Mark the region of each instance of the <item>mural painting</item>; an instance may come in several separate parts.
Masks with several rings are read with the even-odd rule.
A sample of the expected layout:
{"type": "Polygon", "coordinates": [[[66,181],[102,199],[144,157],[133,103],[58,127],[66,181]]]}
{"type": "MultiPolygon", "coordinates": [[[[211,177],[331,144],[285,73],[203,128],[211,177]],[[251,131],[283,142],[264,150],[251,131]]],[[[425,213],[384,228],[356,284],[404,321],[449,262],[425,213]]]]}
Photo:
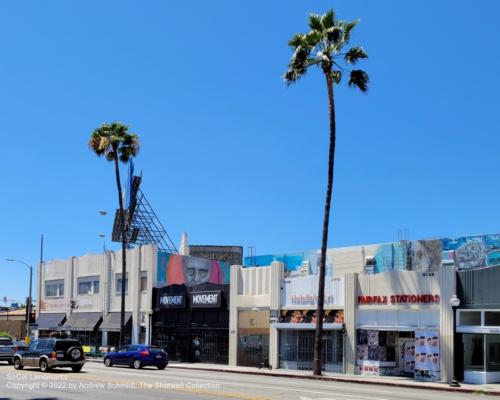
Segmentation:
{"type": "Polygon", "coordinates": [[[160,287],[174,285],[184,285],[188,287],[194,287],[199,285],[208,283],[217,284],[229,284],[230,274],[230,265],[224,262],[205,259],[162,252],[158,252],[157,285],[160,287]]]}
{"type": "MultiPolygon", "coordinates": [[[[458,270],[467,270],[490,267],[500,265],[500,234],[493,234],[489,235],[471,236],[453,238],[446,238],[425,240],[403,241],[380,244],[373,246],[359,246],[343,249],[344,253],[352,250],[352,260],[359,260],[364,255],[365,259],[362,271],[371,274],[394,270],[405,270],[425,272],[433,272],[438,270],[443,266],[456,266],[458,270]]],[[[274,261],[284,262],[285,277],[301,276],[318,273],[320,250],[313,250],[304,252],[275,255],[254,256],[245,258],[245,266],[264,266],[269,265],[274,261]]],[[[333,276],[335,269],[335,264],[332,260],[337,249],[328,249],[326,265],[326,276],[333,276]]],[[[360,272],[354,261],[353,266],[353,271],[360,272]]]]}

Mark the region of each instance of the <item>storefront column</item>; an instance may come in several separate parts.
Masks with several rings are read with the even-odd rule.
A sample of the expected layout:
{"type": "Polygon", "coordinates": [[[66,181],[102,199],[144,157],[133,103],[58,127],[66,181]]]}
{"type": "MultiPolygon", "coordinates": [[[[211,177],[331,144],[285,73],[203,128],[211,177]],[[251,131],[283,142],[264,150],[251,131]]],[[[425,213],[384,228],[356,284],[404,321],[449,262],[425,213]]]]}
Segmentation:
{"type": "Polygon", "coordinates": [[[230,295],[229,326],[229,351],[228,364],[232,366],[236,366],[237,362],[237,340],[238,330],[237,326],[238,324],[238,307],[237,303],[238,285],[238,278],[240,271],[242,267],[237,265],[232,265],[230,272],[230,295]]]}
{"type": "Polygon", "coordinates": [[[102,331],[102,336],[101,345],[103,346],[107,346],[108,344],[108,332],[106,331],[102,331]]]}
{"type": "MultiPolygon", "coordinates": [[[[281,281],[284,275],[284,264],[280,262],[275,261],[271,263],[269,288],[270,286],[270,315],[273,316],[273,311],[277,317],[278,313],[279,315],[281,290],[281,281]]],[[[272,325],[270,326],[269,347],[269,362],[273,369],[279,368],[279,337],[278,330],[272,325]]],[[[273,321],[274,323],[278,321],[273,321]]]]}
{"type": "Polygon", "coordinates": [[[345,327],[344,342],[344,353],[345,373],[350,374],[355,374],[356,368],[356,295],[357,295],[356,291],[358,275],[357,273],[347,273],[345,276],[345,298],[344,305],[345,303],[344,314],[345,327]]]}
{"type": "Polygon", "coordinates": [[[450,298],[456,293],[456,276],[454,267],[442,267],[440,271],[435,273],[439,280],[441,292],[440,307],[440,328],[441,366],[441,380],[445,382],[450,382],[453,378],[453,355],[454,347],[453,312],[449,302],[450,298]]]}

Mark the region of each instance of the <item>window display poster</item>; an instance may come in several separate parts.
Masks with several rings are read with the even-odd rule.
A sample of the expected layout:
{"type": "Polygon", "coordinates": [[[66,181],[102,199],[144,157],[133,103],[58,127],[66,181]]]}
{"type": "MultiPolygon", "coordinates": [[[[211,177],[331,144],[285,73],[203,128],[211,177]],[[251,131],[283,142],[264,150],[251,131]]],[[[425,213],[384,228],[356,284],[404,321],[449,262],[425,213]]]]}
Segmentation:
{"type": "Polygon", "coordinates": [[[400,358],[400,365],[401,375],[409,376],[413,376],[415,372],[415,340],[410,338],[399,338],[400,358]]]}
{"type": "MultiPolygon", "coordinates": [[[[395,340],[396,336],[394,332],[389,332],[373,330],[367,330],[359,329],[357,336],[357,366],[384,367],[377,370],[379,374],[383,372],[384,375],[394,375],[395,359],[395,340]]],[[[361,368],[360,372],[364,374],[366,372],[374,372],[374,371],[361,368]]]]}
{"type": "Polygon", "coordinates": [[[415,379],[425,381],[440,381],[440,361],[439,338],[439,333],[435,331],[415,331],[415,379]]]}

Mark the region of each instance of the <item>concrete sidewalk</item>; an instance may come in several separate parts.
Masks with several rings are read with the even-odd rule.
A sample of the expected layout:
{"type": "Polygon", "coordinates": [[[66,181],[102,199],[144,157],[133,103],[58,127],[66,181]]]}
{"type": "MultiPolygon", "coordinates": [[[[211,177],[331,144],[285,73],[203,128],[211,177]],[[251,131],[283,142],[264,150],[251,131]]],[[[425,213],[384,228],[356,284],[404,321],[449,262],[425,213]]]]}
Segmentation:
{"type": "Polygon", "coordinates": [[[168,367],[178,369],[235,373],[262,375],[303,379],[344,382],[352,383],[382,385],[402,387],[406,387],[414,389],[423,389],[465,393],[470,393],[496,396],[500,396],[500,384],[475,385],[467,384],[463,384],[458,388],[449,387],[448,383],[436,382],[422,382],[416,381],[410,378],[400,377],[373,377],[335,373],[325,373],[320,377],[313,376],[311,371],[303,371],[279,369],[273,370],[248,367],[194,363],[184,363],[170,362],[168,367]]]}

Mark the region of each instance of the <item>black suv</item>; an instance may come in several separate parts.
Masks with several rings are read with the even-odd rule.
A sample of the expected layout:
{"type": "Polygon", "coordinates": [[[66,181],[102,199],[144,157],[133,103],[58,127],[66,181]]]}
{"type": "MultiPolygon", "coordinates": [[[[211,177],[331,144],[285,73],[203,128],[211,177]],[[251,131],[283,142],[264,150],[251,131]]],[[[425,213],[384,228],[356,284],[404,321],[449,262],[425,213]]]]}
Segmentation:
{"type": "Polygon", "coordinates": [[[80,372],[85,362],[85,356],[80,341],[73,339],[48,338],[46,339],[40,339],[31,343],[28,348],[16,352],[13,357],[14,368],[19,370],[25,367],[39,367],[42,372],[48,372],[51,368],[66,367],[71,367],[74,372],[80,372]]]}

